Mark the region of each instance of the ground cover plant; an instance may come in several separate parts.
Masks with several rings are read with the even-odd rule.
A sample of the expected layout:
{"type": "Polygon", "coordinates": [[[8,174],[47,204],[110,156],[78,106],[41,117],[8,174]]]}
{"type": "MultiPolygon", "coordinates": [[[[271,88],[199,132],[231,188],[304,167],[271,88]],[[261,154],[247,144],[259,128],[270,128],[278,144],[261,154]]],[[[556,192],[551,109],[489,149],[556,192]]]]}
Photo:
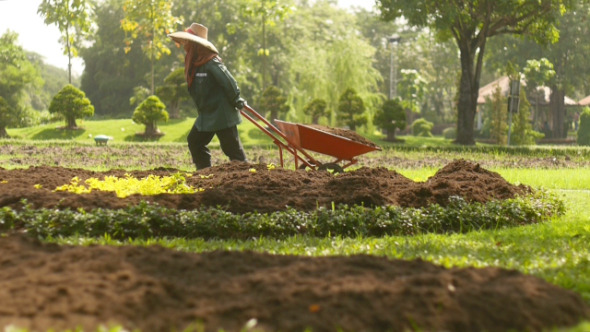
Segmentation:
{"type": "MultiPolygon", "coordinates": [[[[1,157],[3,182],[1,186],[3,231],[11,235],[0,238],[3,289],[19,301],[0,302],[0,312],[13,314],[24,328],[65,327],[71,318],[90,331],[98,321],[147,330],[156,326],[181,329],[196,322],[210,329],[238,330],[246,325],[265,330],[333,329],[335,325],[350,330],[383,330],[385,325],[395,330],[431,330],[438,327],[458,331],[483,330],[540,330],[573,325],[586,315],[590,300],[587,238],[590,221],[584,210],[590,200],[587,189],[577,187],[577,182],[566,178],[580,176],[582,184],[587,182],[584,151],[567,161],[564,155],[550,151],[529,157],[509,150],[493,161],[485,152],[441,151],[455,162],[429,182],[423,182],[430,169],[416,171],[414,156],[427,155],[432,159],[421,165],[435,169],[437,155],[417,150],[396,154],[394,150],[381,152],[366,163],[374,166],[395,154],[394,163],[385,168],[374,167],[353,169],[343,175],[315,174],[301,171],[295,181],[280,181],[283,171],[266,163],[220,166],[227,178],[216,173],[200,174],[190,169],[139,167],[135,170],[122,169],[109,173],[123,179],[182,174],[184,184],[210,191],[222,182],[242,187],[231,203],[185,213],[177,206],[157,207],[152,203],[135,205],[111,192],[112,201],[122,200],[126,203],[106,209],[95,216],[90,212],[95,196],[87,196],[83,209],[66,209],[82,195],[52,191],[79,176],[79,185],[105,174],[98,168],[50,167],[34,157],[37,168],[18,167],[11,153],[1,157]],[[315,191],[315,180],[343,196],[360,198],[369,204],[356,205],[338,200],[319,200],[308,210],[270,207],[267,212],[241,212],[238,207],[269,205],[270,200],[256,199],[281,195],[273,189],[285,187],[295,201],[306,202],[297,185],[315,191]],[[531,168],[509,166],[515,159],[526,165],[539,164],[565,179],[546,182],[531,168]],[[211,232],[228,236],[189,236],[197,218],[217,227],[211,232]],[[405,232],[376,233],[368,226],[388,221],[394,226],[399,219],[405,232]],[[536,179],[532,186],[536,196],[494,196],[510,188],[526,194],[525,179],[536,179]],[[513,178],[505,187],[489,185],[503,177],[491,173],[482,165],[491,165],[513,178]],[[479,191],[464,186],[471,180],[492,197],[481,202],[469,198],[479,191]],[[413,193],[406,208],[381,208],[378,200],[387,199],[398,204],[413,193]],[[15,229],[35,235],[47,242],[61,243],[60,247],[13,235],[15,229]],[[432,229],[422,228],[436,214],[455,224],[441,224],[432,229]],[[45,210],[35,210],[51,200],[51,195],[63,195],[59,204],[45,210]],[[259,231],[268,225],[279,226],[281,230],[300,230],[297,234],[259,231]],[[268,184],[257,192],[247,185],[258,176],[268,184]],[[302,225],[324,225],[315,235],[300,232],[302,225]],[[467,168],[463,182],[451,181],[451,173],[467,168]],[[447,195],[447,204],[434,204],[451,188],[460,195],[447,195]],[[230,234],[237,225],[251,227],[239,229],[243,237],[230,234]],[[396,197],[394,187],[413,188],[396,197]],[[395,171],[397,165],[405,165],[406,178],[395,171]],[[371,195],[361,190],[365,185],[378,189],[371,195]],[[422,207],[411,206],[420,196],[424,198],[422,207]],[[18,198],[31,191],[25,203],[18,198]],[[18,316],[33,309],[34,316],[18,316]],[[474,159],[457,162],[460,156],[474,159]],[[116,226],[106,232],[101,226],[116,226]],[[219,298],[219,303],[201,299],[219,298]],[[105,246],[79,246],[98,243],[105,246]]],[[[70,151],[81,146],[53,144],[13,146],[11,151],[33,156],[46,148],[72,155],[68,163],[82,165],[83,157],[70,151]]],[[[140,145],[159,158],[171,157],[177,146],[140,145]]],[[[276,151],[260,151],[260,158],[272,157],[276,151]]],[[[215,199],[228,196],[227,192],[212,193],[215,199]]],[[[129,153],[139,147],[129,145],[129,153]]]]}

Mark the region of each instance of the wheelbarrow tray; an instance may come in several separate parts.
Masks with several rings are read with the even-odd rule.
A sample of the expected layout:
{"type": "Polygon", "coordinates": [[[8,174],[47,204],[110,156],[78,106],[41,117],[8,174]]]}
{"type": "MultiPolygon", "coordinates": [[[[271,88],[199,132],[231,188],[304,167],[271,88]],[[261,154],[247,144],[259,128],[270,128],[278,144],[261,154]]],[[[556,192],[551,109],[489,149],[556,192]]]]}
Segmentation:
{"type": "Polygon", "coordinates": [[[381,148],[362,143],[348,138],[317,129],[313,127],[301,124],[275,120],[276,125],[286,137],[288,143],[299,149],[303,149],[331,156],[341,160],[351,160],[360,155],[377,150],[381,148]]]}

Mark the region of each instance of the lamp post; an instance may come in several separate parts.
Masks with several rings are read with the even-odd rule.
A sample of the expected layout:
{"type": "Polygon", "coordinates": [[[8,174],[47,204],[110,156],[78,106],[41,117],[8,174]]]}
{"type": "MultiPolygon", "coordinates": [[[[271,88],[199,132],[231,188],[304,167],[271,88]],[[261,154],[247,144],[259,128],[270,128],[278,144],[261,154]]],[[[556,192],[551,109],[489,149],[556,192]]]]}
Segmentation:
{"type": "Polygon", "coordinates": [[[394,67],[394,46],[396,46],[401,41],[401,37],[399,35],[395,34],[387,38],[390,45],[390,86],[389,99],[393,99],[393,98],[396,94],[396,80],[394,67]]]}

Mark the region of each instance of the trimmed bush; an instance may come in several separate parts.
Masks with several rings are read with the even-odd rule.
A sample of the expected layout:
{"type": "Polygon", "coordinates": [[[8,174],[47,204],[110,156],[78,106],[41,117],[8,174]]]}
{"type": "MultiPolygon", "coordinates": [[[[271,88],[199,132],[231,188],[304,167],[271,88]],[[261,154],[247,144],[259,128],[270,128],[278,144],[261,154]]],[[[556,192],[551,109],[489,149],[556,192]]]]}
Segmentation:
{"type": "Polygon", "coordinates": [[[431,132],[434,125],[432,122],[430,122],[423,118],[419,118],[413,122],[411,126],[413,135],[415,136],[426,137],[431,137],[433,136],[431,132]]]}
{"type": "Polygon", "coordinates": [[[457,135],[457,131],[455,127],[450,127],[445,129],[444,129],[442,133],[444,138],[447,139],[456,139],[457,135]]]}

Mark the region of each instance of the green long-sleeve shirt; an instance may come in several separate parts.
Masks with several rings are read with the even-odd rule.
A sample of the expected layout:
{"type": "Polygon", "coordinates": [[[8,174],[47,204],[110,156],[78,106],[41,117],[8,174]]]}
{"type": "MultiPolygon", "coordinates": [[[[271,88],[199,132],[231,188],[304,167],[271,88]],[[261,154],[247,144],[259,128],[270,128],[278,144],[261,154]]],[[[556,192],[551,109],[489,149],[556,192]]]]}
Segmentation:
{"type": "Polygon", "coordinates": [[[216,58],[197,68],[192,86],[188,90],[197,108],[198,116],[195,125],[199,131],[210,132],[225,129],[236,125],[243,122],[239,112],[235,107],[236,103],[240,96],[240,91],[235,80],[222,62],[216,58]]]}

